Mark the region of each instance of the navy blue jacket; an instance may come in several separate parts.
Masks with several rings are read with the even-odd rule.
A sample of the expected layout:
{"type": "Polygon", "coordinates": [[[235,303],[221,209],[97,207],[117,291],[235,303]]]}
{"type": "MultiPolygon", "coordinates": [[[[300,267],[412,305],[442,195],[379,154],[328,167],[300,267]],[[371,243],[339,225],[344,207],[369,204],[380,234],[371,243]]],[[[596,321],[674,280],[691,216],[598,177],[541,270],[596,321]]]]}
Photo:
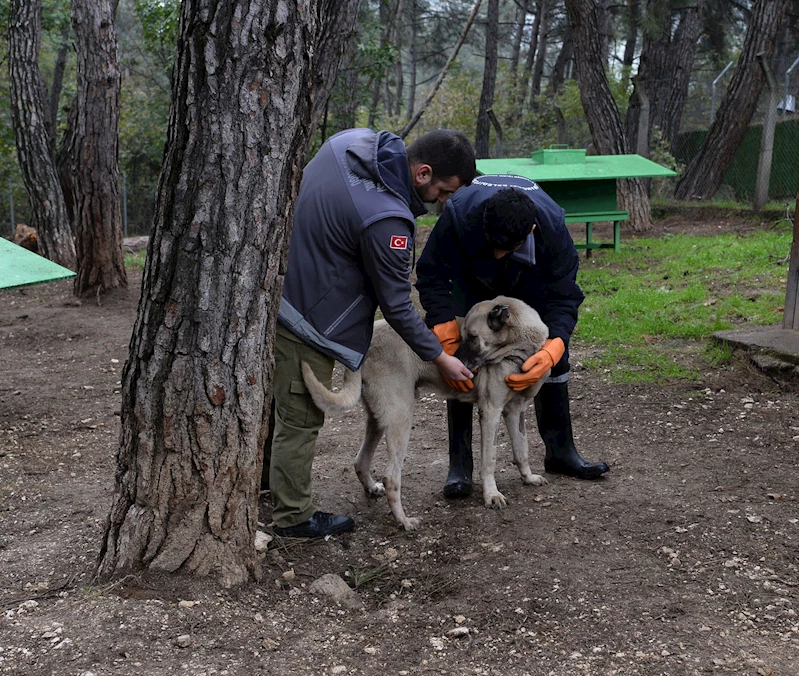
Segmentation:
{"type": "Polygon", "coordinates": [[[446,208],[433,229],[417,265],[417,287],[429,327],[464,315],[475,303],[502,295],[519,298],[537,310],[549,330],[550,337],[560,337],[568,348],[570,337],[576,325],[579,307],[584,297],[576,281],[579,259],[578,254],[564,220],[564,211],[535,182],[517,176],[487,175],[474,180],[471,186],[459,189],[448,202],[446,208]],[[536,227],[519,250],[499,260],[494,258],[492,247],[487,244],[483,232],[484,203],[494,194],[507,186],[521,189],[536,205],[538,214],[536,227]]]}
{"type": "Polygon", "coordinates": [[[415,217],[427,211],[413,186],[404,143],[394,134],[354,128],[329,138],[305,168],[297,201],[278,321],[307,344],[339,361],[352,370],[359,368],[371,341],[373,323],[378,305],[388,322],[423,360],[430,361],[439,356],[442,350],[438,341],[426,325],[411,301],[410,262],[416,231],[415,217]]]}

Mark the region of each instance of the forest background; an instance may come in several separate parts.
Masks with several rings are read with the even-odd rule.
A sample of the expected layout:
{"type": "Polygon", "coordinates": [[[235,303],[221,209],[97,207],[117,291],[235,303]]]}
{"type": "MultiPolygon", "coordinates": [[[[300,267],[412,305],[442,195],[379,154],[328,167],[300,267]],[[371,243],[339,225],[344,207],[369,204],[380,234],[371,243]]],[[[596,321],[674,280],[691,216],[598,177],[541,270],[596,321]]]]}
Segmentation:
{"type": "MultiPolygon", "coordinates": [[[[557,144],[574,148],[589,147],[592,140],[574,70],[574,45],[563,0],[483,1],[467,31],[474,0],[367,0],[361,3],[354,39],[349,42],[339,74],[317,130],[309,157],[328,135],[356,125],[401,132],[418,111],[445,67],[446,77],[419,121],[408,132],[408,140],[434,127],[451,127],[468,134],[483,157],[518,157],[557,144]],[[453,60],[454,49],[460,38],[465,40],[453,60]]],[[[630,152],[638,152],[681,173],[696,156],[729,86],[752,18],[753,2],[746,0],[626,0],[622,2],[599,1],[602,56],[611,91],[627,131],[630,152]],[[642,105],[635,78],[645,83],[653,104],[661,92],[644,144],[635,139],[642,105]]],[[[148,234],[152,223],[169,115],[172,70],[178,29],[179,3],[175,0],[119,0],[115,20],[122,77],[119,117],[119,163],[122,180],[124,235],[148,234]]],[[[795,196],[799,168],[793,160],[799,145],[799,121],[795,112],[799,83],[799,2],[792,0],[774,39],[774,51],[768,62],[776,81],[777,116],[769,204],[780,209],[795,196]]],[[[56,143],[62,145],[76,91],[76,71],[69,1],[45,0],[42,4],[42,26],[39,64],[55,119],[56,143]]],[[[13,235],[12,212],[16,222],[31,223],[31,209],[18,163],[12,119],[8,67],[0,68],[0,225],[0,235],[13,235]]],[[[704,199],[750,203],[753,196],[763,120],[771,104],[769,88],[760,86],[751,92],[756,101],[750,128],[713,192],[694,190],[704,199]]],[[[673,199],[675,180],[653,181],[650,194],[656,201],[673,199]]],[[[0,2],[2,26],[8,26],[9,1],[0,2]]],[[[3,40],[3,63],[8,64],[7,40],[3,40]]]]}

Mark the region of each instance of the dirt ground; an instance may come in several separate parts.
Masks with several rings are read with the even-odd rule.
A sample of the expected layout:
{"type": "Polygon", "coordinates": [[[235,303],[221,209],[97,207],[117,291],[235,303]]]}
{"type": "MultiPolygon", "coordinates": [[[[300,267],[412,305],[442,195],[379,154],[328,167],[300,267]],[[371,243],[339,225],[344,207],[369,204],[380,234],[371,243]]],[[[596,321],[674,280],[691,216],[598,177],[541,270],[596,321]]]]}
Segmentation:
{"type": "MultiPolygon", "coordinates": [[[[479,488],[468,501],[447,502],[440,494],[447,467],[444,401],[422,394],[404,475],[404,502],[408,512],[424,518],[423,528],[408,535],[395,529],[385,501],[366,499],[351,467],[363,424],[360,410],[329,421],[321,434],[314,471],[318,507],[351,514],[358,524],[355,533],[320,542],[273,541],[264,559],[262,580],[242,588],[222,589],[213,580],[145,575],[98,587],[90,580],[113,489],[121,374],[138,301],[140,275],[132,272],[130,289],[94,303],[75,304],[68,281],[0,291],[0,674],[100,675],[123,674],[337,674],[628,675],[736,674],[796,676],[799,667],[799,390],[759,373],[742,357],[692,383],[653,385],[610,384],[581,365],[581,346],[573,345],[572,404],[576,441],[584,457],[609,461],[611,472],[601,481],[587,483],[549,474],[547,487],[524,487],[511,463],[506,433],[499,437],[498,485],[511,502],[503,512],[484,509],[479,488]],[[354,590],[337,603],[311,586],[326,573],[347,581],[354,590]]],[[[543,449],[531,414],[528,421],[533,471],[543,472],[543,449]]],[[[713,221],[691,225],[693,232],[714,232],[732,225],[713,221]]],[[[686,230],[684,220],[659,221],[660,233],[686,230]]],[[[270,532],[268,497],[262,500],[263,531],[270,532]]]]}

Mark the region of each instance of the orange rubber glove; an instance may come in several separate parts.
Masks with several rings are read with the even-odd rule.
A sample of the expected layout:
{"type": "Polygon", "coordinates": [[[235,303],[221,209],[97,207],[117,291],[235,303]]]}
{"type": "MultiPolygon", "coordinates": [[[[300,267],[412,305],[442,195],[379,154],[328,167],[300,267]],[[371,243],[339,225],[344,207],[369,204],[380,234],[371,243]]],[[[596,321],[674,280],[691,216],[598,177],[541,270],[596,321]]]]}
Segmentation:
{"type": "Polygon", "coordinates": [[[559,362],[565,352],[565,344],[560,337],[546,340],[541,350],[533,355],[524,362],[522,366],[523,373],[509,375],[505,379],[509,387],[515,391],[522,391],[539,381],[545,374],[559,362]]]}
{"type": "MultiPolygon", "coordinates": [[[[456,319],[436,325],[431,329],[434,334],[442,346],[444,352],[450,356],[454,355],[461,343],[459,330],[456,319]]],[[[460,381],[452,381],[444,377],[445,382],[452,388],[462,392],[467,392],[474,388],[474,384],[472,380],[460,381]]]]}

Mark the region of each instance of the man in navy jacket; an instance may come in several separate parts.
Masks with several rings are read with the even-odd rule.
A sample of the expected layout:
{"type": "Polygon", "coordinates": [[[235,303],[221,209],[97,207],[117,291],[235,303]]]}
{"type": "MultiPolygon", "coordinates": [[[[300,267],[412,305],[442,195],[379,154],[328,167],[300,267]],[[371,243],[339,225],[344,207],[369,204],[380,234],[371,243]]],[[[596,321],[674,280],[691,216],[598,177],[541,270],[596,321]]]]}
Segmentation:
{"type": "MultiPolygon", "coordinates": [[[[428,323],[446,351],[454,354],[460,341],[455,316],[464,316],[474,303],[503,295],[519,298],[535,308],[549,329],[549,337],[541,351],[524,362],[521,373],[507,376],[508,387],[520,391],[536,382],[551,368],[550,374],[534,400],[539,431],[546,446],[545,470],[584,479],[596,479],[610,469],[605,462],[588,463],[579,455],[573,440],[567,385],[569,368],[568,345],[578,317],[578,309],[584,297],[576,281],[579,258],[565,223],[564,212],[535,182],[516,176],[482,176],[452,197],[433,229],[417,265],[417,286],[428,323]]],[[[450,467],[444,490],[445,497],[466,497],[472,493],[472,405],[447,399],[450,467]]],[[[458,390],[469,384],[453,383],[458,390]]]]}
{"type": "Polygon", "coordinates": [[[473,149],[465,135],[447,129],[428,132],[406,147],[397,135],[365,129],[350,129],[330,137],[305,168],[297,202],[275,340],[274,403],[261,485],[270,489],[274,506],[272,515],[277,535],[296,537],[322,537],[352,530],[352,518],[316,510],[311,497],[311,474],[317,436],[325,415],[314,405],[302,379],[300,361],[309,363],[319,380],[330,387],[334,360],[353,370],[359,369],[369,346],[376,308],[421,359],[433,362],[451,384],[467,381],[473,374],[456,358],[444,350],[412,304],[410,275],[417,216],[426,213],[425,202],[444,201],[462,185],[469,185],[476,173],[473,149]]]}

